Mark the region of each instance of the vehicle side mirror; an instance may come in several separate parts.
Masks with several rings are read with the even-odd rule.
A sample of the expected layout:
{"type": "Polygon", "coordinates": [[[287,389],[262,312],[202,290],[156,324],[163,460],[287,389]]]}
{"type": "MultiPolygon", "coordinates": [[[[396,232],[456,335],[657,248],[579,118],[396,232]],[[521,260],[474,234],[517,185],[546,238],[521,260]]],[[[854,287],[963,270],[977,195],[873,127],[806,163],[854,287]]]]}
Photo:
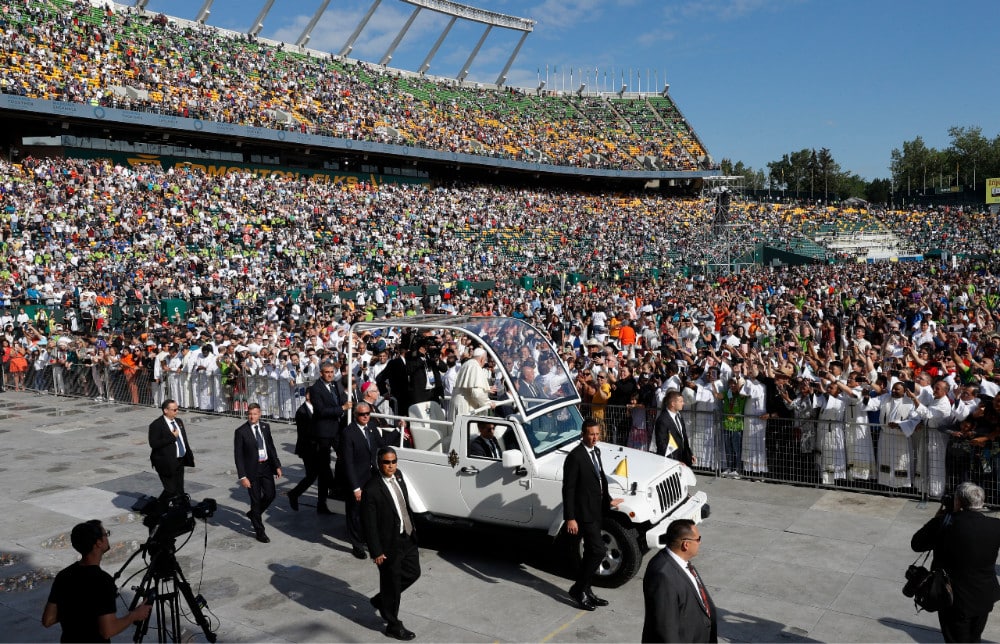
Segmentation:
{"type": "Polygon", "coordinates": [[[522,468],[524,464],[524,457],[521,451],[516,449],[508,449],[502,453],[502,465],[504,469],[511,469],[522,468]]]}

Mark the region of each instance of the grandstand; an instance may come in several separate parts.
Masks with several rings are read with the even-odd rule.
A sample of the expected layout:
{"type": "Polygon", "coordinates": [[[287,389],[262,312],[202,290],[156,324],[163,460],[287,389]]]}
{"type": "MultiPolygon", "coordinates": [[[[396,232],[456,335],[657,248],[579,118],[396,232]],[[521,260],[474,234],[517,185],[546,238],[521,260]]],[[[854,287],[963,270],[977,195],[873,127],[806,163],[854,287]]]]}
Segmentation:
{"type": "MultiPolygon", "coordinates": [[[[487,167],[495,173],[525,171],[551,173],[556,165],[573,169],[561,176],[580,177],[583,169],[603,170],[587,176],[630,181],[672,180],[690,186],[712,162],[692,130],[668,98],[639,95],[613,99],[600,93],[538,92],[426,76],[216,29],[197,22],[148,14],[131,7],[51,0],[10,12],[2,34],[12,43],[0,53],[0,92],[26,99],[76,103],[92,109],[60,109],[51,126],[86,131],[100,121],[102,133],[134,138],[127,125],[151,126],[149,113],[179,117],[154,119],[162,129],[202,146],[236,138],[247,144],[273,145],[275,138],[313,152],[314,159],[303,160],[300,154],[276,155],[293,164],[317,164],[320,157],[350,157],[358,151],[443,166],[487,167]],[[48,25],[72,25],[71,37],[62,36],[48,25]]],[[[54,115],[52,106],[23,101],[5,101],[6,111],[24,106],[17,112],[54,115]]]]}
{"type": "MultiPolygon", "coordinates": [[[[230,270],[267,273],[260,281],[279,294],[287,286],[349,292],[365,286],[365,277],[406,288],[467,282],[566,284],[647,280],[671,273],[727,270],[744,263],[810,263],[893,257],[937,250],[990,255],[997,248],[995,226],[978,212],[878,211],[868,208],[734,202],[734,216],[747,230],[722,240],[714,229],[709,201],[696,195],[712,172],[710,156],[670,95],[523,90],[422,75],[217,29],[196,22],[144,13],[136,8],[69,0],[51,0],[12,5],[0,20],[0,109],[9,123],[0,138],[14,164],[4,165],[0,182],[42,188],[33,172],[98,173],[111,195],[129,189],[139,205],[123,209],[113,200],[98,200],[99,208],[140,221],[98,230],[101,235],[125,235],[117,241],[82,239],[71,251],[74,257],[131,274],[141,267],[146,275],[186,267],[184,256],[157,244],[176,238],[196,263],[209,264],[221,254],[230,270]],[[174,231],[139,215],[146,209],[178,210],[177,201],[132,190],[139,182],[183,194],[208,209],[185,206],[173,218],[174,231]],[[323,266],[323,275],[300,270],[307,265],[323,266]]],[[[62,218],[80,234],[94,225],[65,213],[82,213],[72,192],[52,197],[43,215],[17,195],[5,194],[5,227],[31,217],[41,232],[62,218]]],[[[22,252],[28,242],[16,239],[10,248],[22,252]]],[[[236,279],[235,293],[250,287],[236,279]]]]}

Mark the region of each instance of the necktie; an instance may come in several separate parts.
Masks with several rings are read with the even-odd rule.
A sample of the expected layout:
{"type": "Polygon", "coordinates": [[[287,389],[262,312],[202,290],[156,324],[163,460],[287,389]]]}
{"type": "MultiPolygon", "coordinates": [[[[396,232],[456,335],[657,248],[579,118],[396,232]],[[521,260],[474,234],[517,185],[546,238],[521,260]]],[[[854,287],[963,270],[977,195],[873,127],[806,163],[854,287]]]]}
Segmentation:
{"type": "Polygon", "coordinates": [[[402,521],[403,532],[407,535],[412,534],[412,525],[402,491],[395,477],[390,478],[390,487],[399,507],[401,521],[402,521]]]}
{"type": "Polygon", "coordinates": [[[264,450],[264,443],[262,435],[259,430],[259,426],[255,423],[252,428],[257,444],[258,450],[264,450]]]}
{"type": "Polygon", "coordinates": [[[369,449],[370,450],[372,446],[372,431],[370,427],[366,426],[362,428],[364,432],[369,449]]]}
{"type": "Polygon", "coordinates": [[[493,458],[500,458],[500,453],[499,446],[495,438],[492,438],[488,441],[491,447],[492,453],[493,458]]]}
{"type": "Polygon", "coordinates": [[[704,609],[709,616],[711,616],[711,610],[708,599],[707,591],[701,579],[693,565],[689,561],[688,565],[688,569],[695,579],[704,609]]]}
{"type": "Polygon", "coordinates": [[[182,439],[182,436],[180,432],[177,424],[175,420],[171,420],[171,426],[173,431],[177,432],[176,442],[177,444],[177,458],[183,458],[186,453],[186,448],[182,439]]]}
{"type": "Polygon", "coordinates": [[[596,447],[591,451],[591,455],[596,475],[600,477],[601,472],[601,468],[599,462],[599,452],[596,447]]]}

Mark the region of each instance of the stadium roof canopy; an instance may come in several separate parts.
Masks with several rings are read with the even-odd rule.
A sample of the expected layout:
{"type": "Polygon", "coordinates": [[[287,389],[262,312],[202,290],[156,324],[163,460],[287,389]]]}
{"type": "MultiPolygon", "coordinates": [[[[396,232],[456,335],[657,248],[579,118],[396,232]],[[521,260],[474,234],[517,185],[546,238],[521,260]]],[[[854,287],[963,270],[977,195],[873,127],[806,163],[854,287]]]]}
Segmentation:
{"type": "MultiPolygon", "coordinates": [[[[450,16],[449,20],[416,72],[423,74],[430,68],[431,62],[454,25],[459,19],[485,25],[485,29],[457,75],[455,80],[464,81],[476,57],[494,27],[521,32],[521,36],[506,61],[495,82],[496,86],[503,86],[507,79],[507,74],[527,37],[533,30],[535,24],[533,20],[482,9],[449,0],[399,0],[413,6],[413,10],[379,61],[379,65],[388,65],[396,49],[421,11],[426,10],[450,16]]],[[[382,0],[373,0],[370,7],[340,50],[338,55],[346,57],[350,54],[357,39],[361,36],[382,0]]],[[[294,45],[304,48],[310,39],[312,32],[330,4],[330,0],[323,0],[294,45]]],[[[264,22],[276,0],[265,0],[264,5],[248,30],[249,35],[256,36],[263,28],[264,22]]],[[[194,21],[205,24],[214,0],[205,0],[194,21]]],[[[150,0],[135,0],[135,6],[144,11],[150,0]]]]}

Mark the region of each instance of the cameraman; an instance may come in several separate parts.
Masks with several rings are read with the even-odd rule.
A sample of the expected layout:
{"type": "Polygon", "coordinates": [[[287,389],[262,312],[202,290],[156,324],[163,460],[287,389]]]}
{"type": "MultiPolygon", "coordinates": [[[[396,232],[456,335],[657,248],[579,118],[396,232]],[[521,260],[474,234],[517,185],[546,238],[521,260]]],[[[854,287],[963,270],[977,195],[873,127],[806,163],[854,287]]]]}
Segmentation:
{"type": "Polygon", "coordinates": [[[995,567],[1000,549],[1000,521],[984,515],[984,490],[970,481],[958,485],[953,500],[945,496],[941,507],[936,515],[913,535],[910,546],[915,552],[934,551],[931,570],[942,568],[949,574],[954,600],[952,605],[941,609],[938,613],[942,634],[946,642],[979,642],[994,604],[1000,597],[1000,585],[997,581],[995,567]]]}
{"type": "Polygon", "coordinates": [[[55,579],[42,615],[42,625],[47,628],[57,623],[62,625],[62,642],[109,642],[111,637],[121,633],[134,623],[148,619],[152,606],[144,603],[122,617],[116,616],[116,599],[117,591],[113,578],[100,568],[101,559],[110,549],[109,538],[110,532],[106,531],[99,520],[91,520],[75,526],[71,533],[71,542],[74,549],[81,553],[82,559],[61,571],[55,579]]]}

